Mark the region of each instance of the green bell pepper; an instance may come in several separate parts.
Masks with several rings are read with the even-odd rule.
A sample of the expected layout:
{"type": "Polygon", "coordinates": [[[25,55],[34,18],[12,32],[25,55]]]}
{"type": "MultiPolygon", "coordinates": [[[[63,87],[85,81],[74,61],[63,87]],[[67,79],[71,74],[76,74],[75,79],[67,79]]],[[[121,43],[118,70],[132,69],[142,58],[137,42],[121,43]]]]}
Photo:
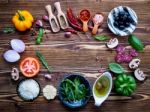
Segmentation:
{"type": "Polygon", "coordinates": [[[129,75],[123,74],[119,75],[118,75],[114,81],[114,84],[116,92],[121,95],[125,96],[129,96],[135,91],[136,87],[136,83],[134,77],[133,77],[129,75]]]}

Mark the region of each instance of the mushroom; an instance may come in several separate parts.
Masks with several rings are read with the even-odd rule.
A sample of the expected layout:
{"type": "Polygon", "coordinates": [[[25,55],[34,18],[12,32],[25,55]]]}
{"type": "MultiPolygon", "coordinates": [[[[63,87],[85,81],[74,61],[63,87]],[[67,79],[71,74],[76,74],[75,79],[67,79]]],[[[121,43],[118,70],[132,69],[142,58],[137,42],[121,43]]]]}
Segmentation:
{"type": "Polygon", "coordinates": [[[17,68],[13,67],[11,72],[11,76],[14,81],[17,81],[19,78],[19,70],[17,68]]]}
{"type": "Polygon", "coordinates": [[[108,43],[107,41],[107,47],[111,49],[117,47],[117,46],[119,43],[118,39],[116,38],[112,38],[114,39],[110,39],[108,43]]]}
{"type": "Polygon", "coordinates": [[[139,67],[141,60],[136,58],[137,59],[133,59],[129,64],[129,68],[131,69],[135,69],[139,67]]]}
{"type": "Polygon", "coordinates": [[[144,81],[146,77],[143,71],[138,68],[138,69],[135,70],[134,73],[135,78],[140,81],[144,81]]]}

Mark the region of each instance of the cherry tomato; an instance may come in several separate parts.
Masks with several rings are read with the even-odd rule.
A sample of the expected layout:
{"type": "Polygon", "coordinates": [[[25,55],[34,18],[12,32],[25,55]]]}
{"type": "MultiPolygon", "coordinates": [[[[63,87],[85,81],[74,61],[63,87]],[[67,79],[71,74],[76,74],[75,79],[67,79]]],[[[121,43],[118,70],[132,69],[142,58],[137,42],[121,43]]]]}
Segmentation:
{"type": "Polygon", "coordinates": [[[40,66],[39,62],[36,58],[30,57],[26,57],[28,58],[23,59],[20,64],[20,69],[22,73],[25,77],[33,77],[38,74],[39,70],[40,70],[40,66]]]}

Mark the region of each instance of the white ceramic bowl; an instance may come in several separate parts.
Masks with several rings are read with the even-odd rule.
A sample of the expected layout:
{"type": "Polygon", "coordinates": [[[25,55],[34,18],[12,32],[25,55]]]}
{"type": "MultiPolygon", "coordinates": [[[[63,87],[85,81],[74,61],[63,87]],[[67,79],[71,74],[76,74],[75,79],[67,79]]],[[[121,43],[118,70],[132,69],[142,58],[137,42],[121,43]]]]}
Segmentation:
{"type": "MultiPolygon", "coordinates": [[[[112,9],[108,16],[107,23],[109,28],[115,35],[122,36],[126,36],[132,34],[132,33],[135,29],[138,22],[138,18],[135,12],[136,11],[134,11],[130,8],[126,6],[117,6],[119,7],[114,7],[116,8],[112,9]],[[114,25],[114,22],[117,20],[115,20],[118,15],[120,12],[124,12],[128,13],[129,16],[127,17],[130,17],[133,22],[131,23],[132,22],[128,22],[129,25],[128,26],[123,28],[124,29],[120,29],[114,25]],[[132,24],[133,23],[135,24],[132,24]]],[[[125,20],[123,23],[124,23],[127,21],[125,20]]],[[[122,25],[117,25],[120,26],[122,25]]]]}

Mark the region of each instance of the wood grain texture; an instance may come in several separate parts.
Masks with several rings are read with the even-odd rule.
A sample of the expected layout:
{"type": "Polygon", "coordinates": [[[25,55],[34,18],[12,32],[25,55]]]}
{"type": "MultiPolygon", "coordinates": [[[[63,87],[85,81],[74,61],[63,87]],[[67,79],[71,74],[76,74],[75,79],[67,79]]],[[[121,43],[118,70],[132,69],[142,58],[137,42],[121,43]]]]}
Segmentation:
{"type": "MultiPolygon", "coordinates": [[[[110,11],[115,7],[121,5],[128,6],[135,10],[138,16],[139,24],[138,22],[137,28],[134,33],[136,35],[141,39],[145,46],[144,52],[139,54],[139,57],[142,61],[140,68],[146,72],[147,79],[144,83],[137,82],[137,88],[135,93],[130,97],[118,96],[113,89],[111,94],[107,100],[98,108],[94,107],[94,100],[92,97],[88,103],[84,108],[75,110],[71,110],[63,106],[59,101],[58,97],[54,100],[47,102],[43,97],[41,93],[39,98],[33,102],[23,102],[18,96],[16,91],[16,87],[18,83],[11,80],[10,73],[12,67],[14,66],[18,67],[19,62],[12,64],[5,62],[3,58],[2,58],[4,51],[10,49],[9,42],[11,39],[16,38],[22,39],[26,45],[26,51],[21,55],[21,59],[27,56],[31,56],[35,57],[35,51],[38,50],[42,52],[49,64],[53,69],[51,81],[46,80],[42,75],[48,72],[41,64],[41,70],[39,74],[35,79],[39,82],[42,88],[47,84],[52,84],[57,88],[59,83],[68,72],[72,72],[79,73],[86,77],[92,85],[94,81],[100,74],[98,71],[101,66],[106,70],[109,62],[114,62],[115,50],[109,51],[105,46],[106,42],[97,42],[91,37],[89,32],[88,34],[92,39],[88,39],[86,35],[79,33],[80,37],[76,35],[72,35],[69,39],[64,37],[64,32],[62,31],[56,34],[48,33],[44,36],[43,41],[41,45],[35,45],[35,40],[36,36],[31,36],[29,31],[23,33],[15,32],[10,34],[6,34],[2,33],[2,29],[7,26],[13,27],[11,19],[17,9],[27,9],[33,14],[35,19],[41,19],[42,15],[47,14],[44,7],[48,4],[53,4],[56,0],[0,0],[0,58],[1,56],[0,63],[0,112],[48,112],[52,111],[59,112],[118,112],[149,112],[150,110],[150,70],[150,37],[149,39],[150,31],[150,0],[57,0],[61,2],[61,5],[64,12],[66,11],[67,7],[71,7],[77,15],[82,8],[88,8],[93,15],[96,12],[103,12],[107,16],[110,11]]],[[[103,29],[102,35],[106,35],[110,37],[117,37],[110,32],[107,26],[106,18],[101,28],[103,29]]],[[[128,48],[127,37],[118,37],[120,43],[124,45],[128,48]]],[[[128,69],[128,64],[121,64],[125,67],[126,72],[132,75],[134,73],[128,69]]],[[[44,23],[45,26],[49,27],[49,23],[44,23]]],[[[20,80],[24,78],[20,73],[21,77],[20,80]]]]}

